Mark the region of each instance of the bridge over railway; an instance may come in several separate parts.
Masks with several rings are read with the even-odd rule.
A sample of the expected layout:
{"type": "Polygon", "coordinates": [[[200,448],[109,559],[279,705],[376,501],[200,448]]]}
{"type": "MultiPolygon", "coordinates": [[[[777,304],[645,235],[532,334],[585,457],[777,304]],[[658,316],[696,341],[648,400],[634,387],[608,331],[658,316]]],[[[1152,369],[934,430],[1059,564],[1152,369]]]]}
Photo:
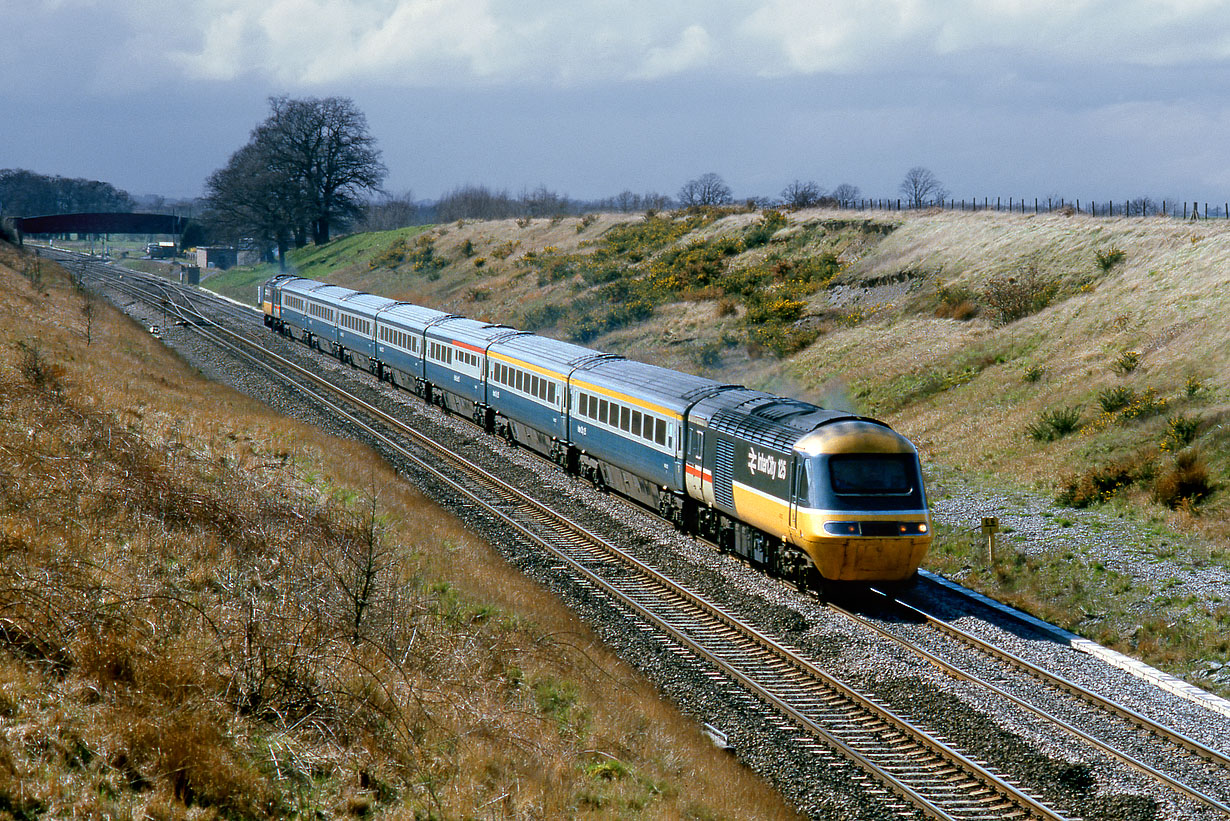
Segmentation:
{"type": "Polygon", "coordinates": [[[73,233],[86,234],[157,234],[182,235],[189,221],[188,217],[160,214],[115,212],[98,212],[92,213],[60,214],[15,218],[11,221],[17,230],[19,242],[26,235],[47,235],[73,233]]]}

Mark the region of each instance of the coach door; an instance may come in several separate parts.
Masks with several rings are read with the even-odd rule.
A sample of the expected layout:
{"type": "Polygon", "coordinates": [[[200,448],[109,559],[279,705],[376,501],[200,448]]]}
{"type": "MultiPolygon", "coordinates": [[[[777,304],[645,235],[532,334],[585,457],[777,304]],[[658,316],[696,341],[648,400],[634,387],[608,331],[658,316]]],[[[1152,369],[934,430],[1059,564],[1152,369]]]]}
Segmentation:
{"type": "Polygon", "coordinates": [[[806,460],[800,458],[796,455],[794,459],[794,466],[791,485],[791,496],[789,510],[789,526],[792,531],[798,531],[798,523],[799,507],[801,502],[805,503],[808,497],[806,460]]]}
{"type": "Polygon", "coordinates": [[[688,433],[685,468],[686,489],[689,496],[695,499],[702,499],[711,504],[713,500],[705,498],[704,493],[703,473],[704,461],[704,430],[688,424],[686,428],[688,433]]]}

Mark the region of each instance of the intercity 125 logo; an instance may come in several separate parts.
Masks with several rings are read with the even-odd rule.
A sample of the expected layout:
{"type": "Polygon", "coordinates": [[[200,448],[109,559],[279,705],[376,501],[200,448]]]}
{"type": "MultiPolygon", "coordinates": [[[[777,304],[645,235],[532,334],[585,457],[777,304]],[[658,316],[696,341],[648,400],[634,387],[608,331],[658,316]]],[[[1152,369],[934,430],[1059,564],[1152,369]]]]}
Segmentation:
{"type": "Polygon", "coordinates": [[[748,448],[748,471],[753,476],[760,474],[769,478],[786,479],[789,459],[779,458],[770,453],[762,453],[753,448],[748,448]]]}

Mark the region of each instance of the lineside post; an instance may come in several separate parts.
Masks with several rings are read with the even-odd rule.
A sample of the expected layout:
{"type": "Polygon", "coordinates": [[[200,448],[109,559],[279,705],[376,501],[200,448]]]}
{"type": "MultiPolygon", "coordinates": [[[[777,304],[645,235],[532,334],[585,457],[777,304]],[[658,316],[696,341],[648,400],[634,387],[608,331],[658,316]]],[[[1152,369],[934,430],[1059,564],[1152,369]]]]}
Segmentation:
{"type": "Polygon", "coordinates": [[[983,534],[987,540],[987,547],[988,561],[990,566],[994,566],[995,562],[995,551],[997,539],[997,534],[999,530],[999,522],[997,517],[983,517],[981,529],[983,534]]]}

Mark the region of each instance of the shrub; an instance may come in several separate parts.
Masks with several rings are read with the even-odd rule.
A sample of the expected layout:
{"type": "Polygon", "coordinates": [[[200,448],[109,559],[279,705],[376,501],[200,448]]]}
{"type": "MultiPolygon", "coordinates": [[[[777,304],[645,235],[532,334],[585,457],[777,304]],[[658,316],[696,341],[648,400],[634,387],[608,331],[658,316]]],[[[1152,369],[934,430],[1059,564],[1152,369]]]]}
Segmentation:
{"type": "Polygon", "coordinates": [[[718,317],[733,316],[737,314],[738,302],[731,298],[725,298],[720,300],[717,306],[716,313],[718,317]]]}
{"type": "Polygon", "coordinates": [[[999,277],[988,282],[982,293],[983,300],[993,314],[997,324],[1007,324],[1037,312],[1049,305],[1058,293],[1058,282],[1045,279],[1031,263],[1016,276],[999,277]]]}
{"type": "Polygon", "coordinates": [[[1045,442],[1055,441],[1079,429],[1081,417],[1081,406],[1072,406],[1045,410],[1036,421],[1027,426],[1027,434],[1036,441],[1045,442]]]}
{"type": "Polygon", "coordinates": [[[1136,392],[1131,388],[1125,385],[1101,390],[1098,395],[1098,401],[1103,410],[1107,413],[1114,413],[1132,404],[1136,399],[1136,392]]]}
{"type": "Polygon", "coordinates": [[[409,250],[404,237],[392,243],[383,250],[374,255],[369,261],[369,269],[384,268],[394,268],[404,263],[409,250]]]}
{"type": "Polygon", "coordinates": [[[1151,470],[1151,465],[1136,458],[1126,458],[1107,465],[1095,467],[1083,473],[1069,477],[1062,482],[1062,488],[1056,500],[1059,504],[1080,508],[1107,501],[1120,490],[1131,486],[1151,470]]]}
{"type": "Polygon", "coordinates": [[[1190,376],[1185,380],[1184,395],[1188,398],[1194,398],[1204,391],[1205,387],[1201,379],[1194,376],[1190,376]]]}
{"type": "Polygon", "coordinates": [[[1126,253],[1122,250],[1117,248],[1113,248],[1105,252],[1099,251],[1095,253],[1098,267],[1104,272],[1109,272],[1116,265],[1122,262],[1126,258],[1126,253]]]}
{"type": "Polygon", "coordinates": [[[1195,439],[1199,426],[1199,420],[1182,414],[1177,414],[1167,419],[1168,436],[1181,447],[1185,447],[1195,439]]]}
{"type": "Polygon", "coordinates": [[[787,224],[787,217],[775,208],[764,212],[760,220],[745,231],[744,246],[749,249],[767,244],[775,233],[787,224]]]}
{"type": "Polygon", "coordinates": [[[1045,367],[1040,365],[1029,365],[1024,368],[1023,377],[1026,382],[1035,383],[1040,381],[1045,372],[1045,367]]]}
{"type": "Polygon", "coordinates": [[[520,245],[520,240],[510,240],[501,244],[491,251],[491,255],[498,259],[505,259],[511,255],[520,245]]]}
{"type": "Polygon", "coordinates": [[[1126,375],[1134,371],[1139,366],[1141,355],[1139,351],[1131,350],[1123,350],[1117,357],[1113,366],[1116,373],[1122,375],[1126,375]]]}
{"type": "Polygon", "coordinates": [[[780,297],[769,300],[757,300],[749,307],[744,320],[752,325],[789,323],[798,320],[806,306],[805,302],[784,297],[780,297]]]}
{"type": "Polygon", "coordinates": [[[462,255],[467,258],[474,256],[475,251],[473,243],[471,239],[466,239],[463,243],[460,250],[462,255]]]}
{"type": "Polygon", "coordinates": [[[595,313],[583,312],[565,326],[565,332],[571,340],[581,343],[589,342],[601,334],[650,318],[654,310],[653,303],[646,298],[625,293],[622,298],[607,299],[608,307],[595,313]]]}
{"type": "Polygon", "coordinates": [[[1154,500],[1171,508],[1192,508],[1210,495],[1215,489],[1209,477],[1207,466],[1197,450],[1189,449],[1176,454],[1172,465],[1158,476],[1154,483],[1153,492],[1154,500]]]}
{"type": "Polygon", "coordinates": [[[722,363],[722,345],[717,342],[708,342],[699,347],[696,353],[696,362],[701,367],[710,369],[719,367],[722,363]]]}
{"type": "Polygon", "coordinates": [[[414,248],[406,256],[406,261],[412,264],[414,271],[426,272],[431,279],[437,278],[439,269],[444,267],[449,263],[444,258],[435,256],[434,239],[429,235],[424,234],[419,236],[416,240],[414,248]]]}
{"type": "Polygon", "coordinates": [[[64,389],[60,377],[62,371],[59,367],[49,363],[42,353],[37,341],[32,340],[28,343],[21,341],[16,343],[19,359],[19,370],[24,378],[36,389],[49,391],[58,394],[64,389]]]}
{"type": "Polygon", "coordinates": [[[1140,419],[1155,415],[1163,411],[1169,402],[1165,399],[1158,396],[1155,388],[1147,388],[1139,397],[1135,398],[1133,402],[1122,409],[1120,413],[1122,418],[1128,420],[1140,419]]]}
{"type": "Polygon", "coordinates": [[[936,316],[942,318],[948,318],[966,321],[976,316],[979,310],[975,294],[970,289],[960,286],[942,286],[939,290],[939,305],[934,312],[936,316]]]}
{"type": "Polygon", "coordinates": [[[550,303],[531,309],[524,312],[519,323],[525,330],[534,331],[556,325],[566,314],[565,306],[555,303],[550,303]]]}
{"type": "Polygon", "coordinates": [[[788,356],[810,345],[820,335],[817,329],[788,324],[770,323],[748,329],[748,355],[761,356],[766,349],[779,357],[788,356]]]}
{"type": "Polygon", "coordinates": [[[581,233],[588,227],[594,223],[597,219],[597,215],[592,213],[583,215],[576,225],[576,232],[581,233]]]}

